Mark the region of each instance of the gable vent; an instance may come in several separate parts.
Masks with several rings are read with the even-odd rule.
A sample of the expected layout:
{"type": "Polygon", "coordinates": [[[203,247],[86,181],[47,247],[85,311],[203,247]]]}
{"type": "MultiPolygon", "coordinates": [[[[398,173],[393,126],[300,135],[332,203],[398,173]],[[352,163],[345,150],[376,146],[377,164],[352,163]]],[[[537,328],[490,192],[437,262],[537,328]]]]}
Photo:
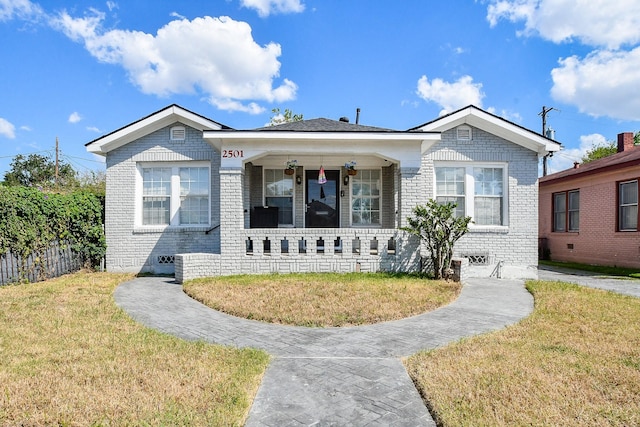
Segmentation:
{"type": "Polygon", "coordinates": [[[175,126],[177,127],[172,127],[170,131],[170,139],[173,141],[184,141],[186,137],[186,131],[185,127],[179,126],[175,126]]]}
{"type": "Polygon", "coordinates": [[[468,126],[459,126],[457,129],[457,139],[459,140],[466,141],[470,141],[472,138],[472,131],[470,127],[468,126]]]}

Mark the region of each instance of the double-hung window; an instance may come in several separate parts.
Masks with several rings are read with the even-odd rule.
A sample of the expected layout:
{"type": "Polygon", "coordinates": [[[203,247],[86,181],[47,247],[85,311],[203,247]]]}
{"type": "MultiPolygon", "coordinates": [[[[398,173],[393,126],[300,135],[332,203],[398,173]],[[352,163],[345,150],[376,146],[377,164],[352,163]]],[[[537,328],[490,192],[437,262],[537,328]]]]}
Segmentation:
{"type": "Polygon", "coordinates": [[[456,203],[455,213],[456,217],[471,216],[474,225],[483,226],[502,226],[507,225],[505,179],[506,181],[506,165],[487,165],[471,164],[463,166],[459,165],[444,165],[435,167],[435,198],[438,203],[456,203]]]}
{"type": "Polygon", "coordinates": [[[474,167],[473,170],[475,194],[474,201],[474,222],[479,225],[503,225],[504,202],[503,191],[503,168],[491,167],[474,167]]]}
{"type": "Polygon", "coordinates": [[[368,226],[381,224],[380,209],[381,185],[381,171],[378,169],[360,169],[356,175],[351,177],[351,223],[355,226],[368,226]]]}
{"type": "Polygon", "coordinates": [[[436,201],[441,204],[450,203],[456,203],[455,216],[460,217],[465,216],[465,187],[466,171],[464,167],[441,167],[436,169],[436,201]]]}
{"type": "Polygon", "coordinates": [[[638,217],[638,180],[631,181],[621,182],[618,185],[618,226],[620,231],[637,231],[638,217]]]}
{"type": "Polygon", "coordinates": [[[264,181],[265,185],[265,206],[278,207],[278,225],[293,225],[293,193],[294,191],[293,176],[285,174],[283,169],[266,169],[264,173],[265,177],[264,181]]]}
{"type": "Polygon", "coordinates": [[[553,232],[562,232],[566,231],[575,232],[579,231],[580,194],[579,190],[574,190],[570,191],[553,193],[553,232]]]}
{"type": "Polygon", "coordinates": [[[139,167],[142,191],[140,222],[143,226],[170,226],[209,225],[210,221],[210,168],[203,161],[198,164],[152,165],[143,165],[139,167]]]}

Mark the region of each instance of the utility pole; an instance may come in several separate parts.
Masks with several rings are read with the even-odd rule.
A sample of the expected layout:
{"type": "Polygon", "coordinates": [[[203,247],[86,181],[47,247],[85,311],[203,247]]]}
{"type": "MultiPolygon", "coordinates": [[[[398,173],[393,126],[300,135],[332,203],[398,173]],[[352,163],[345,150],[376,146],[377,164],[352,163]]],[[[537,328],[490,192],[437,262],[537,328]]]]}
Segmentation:
{"type": "Polygon", "coordinates": [[[55,154],[55,186],[58,187],[59,169],[59,145],[58,138],[56,135],[55,154]]]}
{"type": "MultiPolygon", "coordinates": [[[[553,107],[548,107],[544,106],[543,105],[542,110],[539,114],[542,118],[542,135],[546,137],[547,126],[546,125],[546,116],[550,111],[554,110],[559,111],[553,107]]],[[[552,156],[552,152],[550,152],[543,156],[543,176],[547,176],[547,158],[551,156],[552,156]]]]}

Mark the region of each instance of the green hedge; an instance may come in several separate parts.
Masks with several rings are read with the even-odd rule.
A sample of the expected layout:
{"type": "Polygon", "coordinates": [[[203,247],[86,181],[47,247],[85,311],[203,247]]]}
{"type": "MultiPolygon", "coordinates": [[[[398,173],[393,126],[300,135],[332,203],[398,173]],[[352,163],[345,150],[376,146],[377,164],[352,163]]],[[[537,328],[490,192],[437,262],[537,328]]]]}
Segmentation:
{"type": "Polygon", "coordinates": [[[103,206],[101,200],[94,194],[81,191],[65,194],[45,193],[36,188],[15,186],[0,186],[0,255],[9,252],[23,260],[32,255],[43,254],[54,241],[67,242],[71,245],[72,250],[80,256],[84,265],[88,267],[96,267],[106,252],[106,244],[103,229],[103,206]]]}

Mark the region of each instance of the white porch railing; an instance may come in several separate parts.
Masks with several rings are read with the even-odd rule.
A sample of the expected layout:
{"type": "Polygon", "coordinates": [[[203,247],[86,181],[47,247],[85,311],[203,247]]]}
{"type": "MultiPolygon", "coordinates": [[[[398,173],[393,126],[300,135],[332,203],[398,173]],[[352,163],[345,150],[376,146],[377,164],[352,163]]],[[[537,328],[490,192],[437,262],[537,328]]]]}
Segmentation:
{"type": "Polygon", "coordinates": [[[302,228],[257,229],[244,229],[240,234],[245,241],[246,255],[259,256],[310,256],[321,255],[326,257],[335,256],[355,258],[367,256],[395,257],[398,251],[399,240],[402,232],[396,229],[335,228],[320,228],[316,229],[302,228]]]}

